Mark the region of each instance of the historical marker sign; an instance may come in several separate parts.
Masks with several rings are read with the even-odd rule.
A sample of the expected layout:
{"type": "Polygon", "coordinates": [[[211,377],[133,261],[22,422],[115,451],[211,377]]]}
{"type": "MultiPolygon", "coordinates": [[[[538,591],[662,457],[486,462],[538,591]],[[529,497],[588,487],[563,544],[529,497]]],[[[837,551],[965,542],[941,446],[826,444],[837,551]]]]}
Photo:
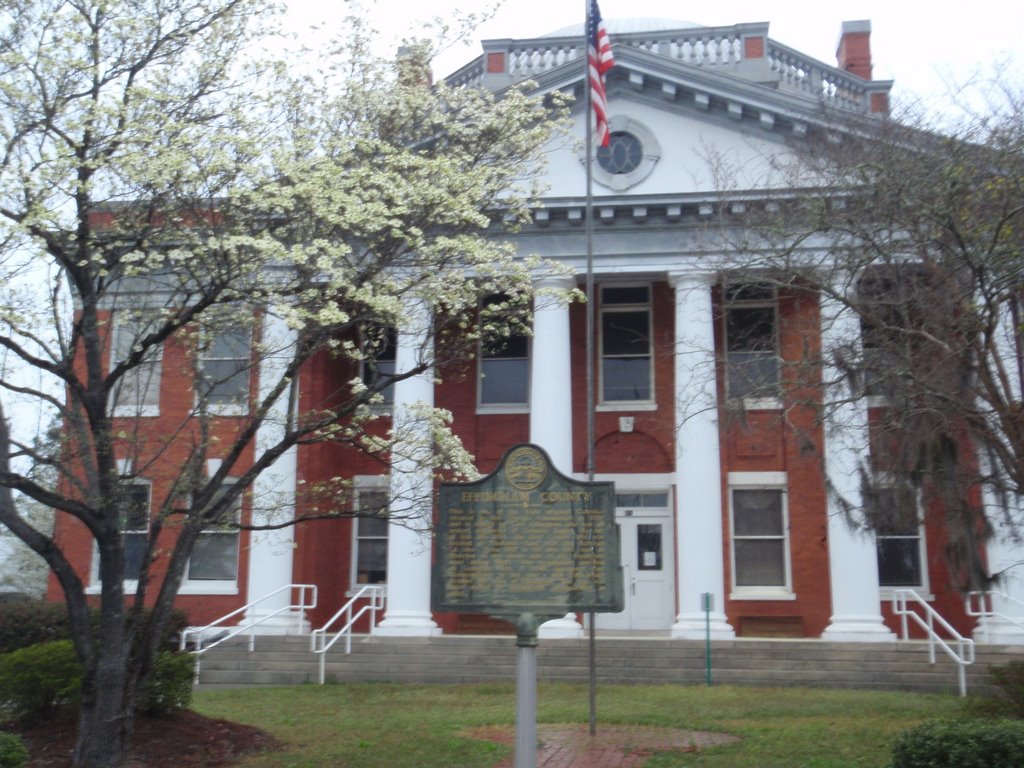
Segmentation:
{"type": "Polygon", "coordinates": [[[541,448],[527,443],[510,448],[494,473],[472,484],[441,483],[431,607],[436,611],[477,612],[510,618],[529,612],[541,616],[556,616],[571,612],[619,612],[624,604],[617,526],[614,521],[614,484],[606,482],[578,482],[559,474],[541,448]]]}

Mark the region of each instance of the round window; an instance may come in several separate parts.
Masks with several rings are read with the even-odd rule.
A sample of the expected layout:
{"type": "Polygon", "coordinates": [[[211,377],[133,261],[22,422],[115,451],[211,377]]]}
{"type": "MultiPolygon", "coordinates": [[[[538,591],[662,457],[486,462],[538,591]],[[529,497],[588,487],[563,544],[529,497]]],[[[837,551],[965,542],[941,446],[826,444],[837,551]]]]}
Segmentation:
{"type": "Polygon", "coordinates": [[[610,174],[617,175],[629,174],[636,170],[643,160],[643,150],[640,140],[630,132],[618,131],[610,134],[608,147],[598,147],[596,151],[596,158],[600,167],[610,174]]]}

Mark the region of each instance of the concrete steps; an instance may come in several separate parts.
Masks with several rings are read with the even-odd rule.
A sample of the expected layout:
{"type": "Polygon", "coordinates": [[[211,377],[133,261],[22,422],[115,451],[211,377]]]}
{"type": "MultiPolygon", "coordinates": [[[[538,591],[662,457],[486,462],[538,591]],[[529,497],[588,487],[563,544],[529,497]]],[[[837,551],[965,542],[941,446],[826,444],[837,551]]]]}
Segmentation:
{"type": "MultiPolygon", "coordinates": [[[[917,641],[878,643],[833,643],[817,640],[736,640],[712,642],[711,657],[713,684],[885,689],[958,693],[956,665],[938,649],[936,665],[928,664],[927,643],[917,641]]],[[[327,656],[326,673],[327,681],[394,681],[420,683],[456,683],[515,680],[515,638],[488,636],[444,636],[433,638],[384,638],[377,636],[355,636],[349,656],[340,641],[327,656]]],[[[597,678],[604,683],[647,684],[703,684],[705,680],[705,644],[701,641],[670,640],[663,637],[599,637],[597,643],[597,678]]],[[[296,684],[317,681],[319,658],[310,652],[308,637],[260,636],[250,654],[244,641],[223,644],[203,655],[200,684],[223,686],[296,684]]],[[[586,681],[589,675],[588,640],[542,640],[538,648],[538,678],[543,681],[586,681]]],[[[1024,647],[977,646],[977,662],[968,668],[968,692],[983,691],[988,666],[1024,658],[1024,647]]]]}

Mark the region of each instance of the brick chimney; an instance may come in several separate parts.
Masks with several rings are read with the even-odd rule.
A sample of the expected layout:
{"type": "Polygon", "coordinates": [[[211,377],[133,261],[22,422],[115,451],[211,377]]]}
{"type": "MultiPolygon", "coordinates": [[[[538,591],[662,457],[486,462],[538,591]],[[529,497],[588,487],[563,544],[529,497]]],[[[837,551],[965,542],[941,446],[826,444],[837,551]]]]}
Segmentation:
{"type": "Polygon", "coordinates": [[[836,53],[838,64],[838,68],[867,80],[872,80],[872,65],[870,47],[870,39],[871,25],[869,20],[858,20],[842,22],[841,33],[836,53]]]}
{"type": "Polygon", "coordinates": [[[398,48],[396,58],[399,69],[399,77],[405,84],[412,85],[419,84],[429,87],[433,85],[433,74],[430,60],[426,57],[427,47],[420,41],[411,45],[403,45],[398,48]]]}

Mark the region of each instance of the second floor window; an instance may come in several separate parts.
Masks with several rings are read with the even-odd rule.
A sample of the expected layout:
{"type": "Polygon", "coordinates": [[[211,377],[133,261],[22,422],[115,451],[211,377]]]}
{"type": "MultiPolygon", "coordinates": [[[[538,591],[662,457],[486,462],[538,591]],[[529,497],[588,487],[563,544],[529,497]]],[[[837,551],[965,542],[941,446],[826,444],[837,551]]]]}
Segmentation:
{"type": "Polygon", "coordinates": [[[652,361],[650,288],[646,286],[603,286],[601,290],[600,322],[601,378],[601,401],[608,402],[651,401],[653,397],[653,374],[652,361]]]}
{"type": "Polygon", "coordinates": [[[397,331],[392,328],[375,328],[363,330],[361,338],[363,356],[361,377],[368,388],[382,387],[379,391],[383,403],[388,406],[394,402],[394,385],[389,383],[394,377],[396,370],[397,331]]]}
{"type": "Polygon", "coordinates": [[[912,263],[898,266],[880,265],[865,270],[857,286],[857,310],[860,315],[862,350],[862,370],[865,394],[895,401],[921,390],[920,383],[924,381],[926,390],[933,385],[941,387],[949,370],[941,366],[935,367],[936,357],[949,333],[948,318],[942,316],[949,301],[946,291],[933,283],[921,266],[912,263]],[[926,339],[939,339],[938,345],[929,344],[926,339]]]}
{"type": "Polygon", "coordinates": [[[520,318],[511,316],[517,309],[508,307],[508,303],[504,296],[493,296],[485,300],[481,321],[484,325],[480,345],[480,370],[479,403],[484,406],[527,406],[529,396],[529,338],[525,333],[517,332],[516,323],[520,318]]]}
{"type": "Polygon", "coordinates": [[[251,346],[252,330],[248,327],[236,328],[219,328],[210,332],[200,349],[200,376],[198,386],[200,398],[213,408],[230,407],[244,407],[249,397],[249,372],[251,368],[251,346]]]}
{"type": "MultiPolygon", "coordinates": [[[[111,395],[111,404],[114,416],[158,416],[162,359],[162,346],[154,346],[136,366],[126,372],[115,386],[111,395]]],[[[110,368],[127,359],[149,331],[147,323],[138,315],[126,312],[115,314],[110,368]]]]}
{"type": "Polygon", "coordinates": [[[727,369],[727,392],[730,399],[761,398],[778,398],[780,391],[780,365],[777,344],[778,322],[775,292],[773,286],[750,284],[728,285],[725,290],[725,326],[727,369]]]}

